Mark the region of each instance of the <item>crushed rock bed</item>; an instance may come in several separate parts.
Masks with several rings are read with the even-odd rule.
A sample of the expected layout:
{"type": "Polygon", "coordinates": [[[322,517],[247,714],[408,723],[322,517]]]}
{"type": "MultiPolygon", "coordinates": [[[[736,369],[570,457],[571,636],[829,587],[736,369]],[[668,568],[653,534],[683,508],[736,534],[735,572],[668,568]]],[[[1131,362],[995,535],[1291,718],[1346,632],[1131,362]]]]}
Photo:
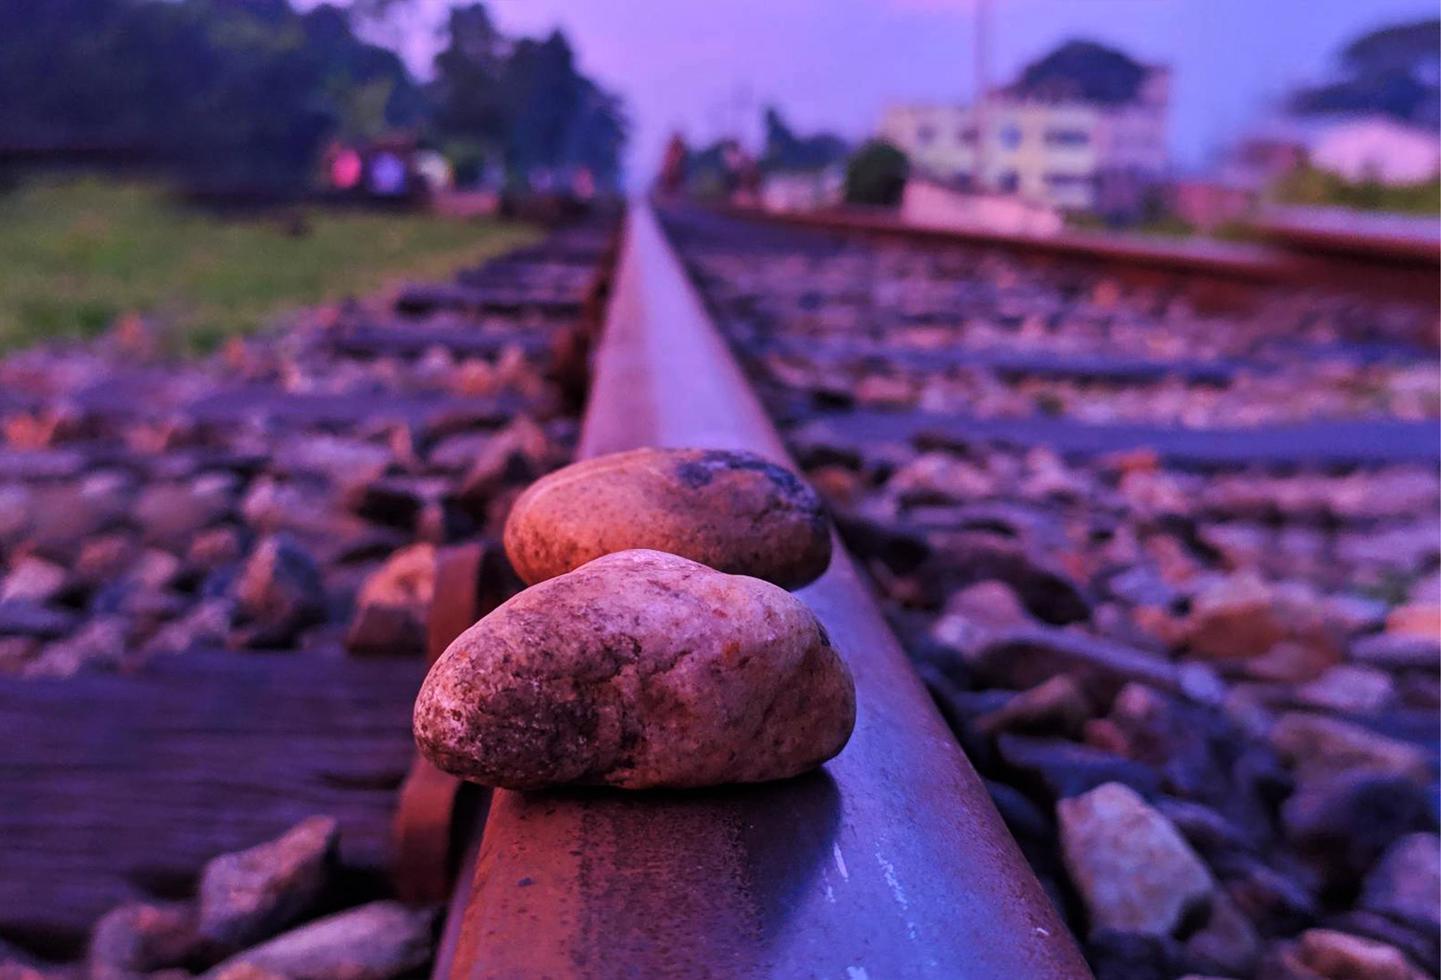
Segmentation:
{"type": "Polygon", "coordinates": [[[461,273],[453,283],[409,286],[394,297],[299,311],[274,330],[230,343],[206,360],[172,360],[146,322],[131,316],[93,344],[27,350],[0,359],[0,685],[12,693],[0,707],[0,727],[18,733],[0,753],[8,827],[0,857],[3,893],[28,897],[0,910],[0,976],[183,975],[210,969],[223,976],[412,976],[432,957],[435,914],[390,902],[384,875],[394,794],[412,752],[408,713],[420,680],[435,549],[458,540],[497,542],[510,504],[533,479],[570,460],[584,391],[588,293],[615,229],[601,220],[554,232],[546,241],[461,273]],[[59,754],[82,818],[63,821],[25,788],[59,754]],[[43,723],[61,706],[64,732],[43,723]],[[296,754],[263,746],[282,738],[296,754]],[[292,837],[264,844],[298,823],[292,837]]]}
{"type": "Polygon", "coordinates": [[[892,623],[1054,902],[1074,929],[1100,979],[1197,975],[1305,980],[1432,976],[1438,969],[1437,709],[1441,706],[1441,524],[1438,520],[1436,352],[1415,345],[1436,324],[1436,310],[1277,289],[1250,309],[1202,316],[1180,294],[1058,264],[1035,266],[995,250],[844,238],[674,210],[666,224],[718,321],[875,584],[892,623]],[[1379,420],[1375,444],[1349,460],[1293,443],[1248,459],[1108,444],[1084,426],[1172,426],[1201,448],[1206,431],[1345,422],[1364,444],[1369,420],[1379,420]],[[1010,441],[968,435],[960,422],[940,434],[904,423],[908,412],[1006,422],[1010,441]],[[1026,441],[1024,421],[1087,438],[1026,441]]]}

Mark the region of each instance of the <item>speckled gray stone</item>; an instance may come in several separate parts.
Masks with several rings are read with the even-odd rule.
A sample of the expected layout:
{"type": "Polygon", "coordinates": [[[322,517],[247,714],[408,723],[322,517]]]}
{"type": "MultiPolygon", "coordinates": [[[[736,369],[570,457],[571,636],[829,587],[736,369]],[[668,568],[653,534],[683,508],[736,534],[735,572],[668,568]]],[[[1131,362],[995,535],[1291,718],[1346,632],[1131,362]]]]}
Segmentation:
{"type": "Polygon", "coordinates": [[[508,788],[531,789],[571,783],[609,785],[628,788],[687,787],[780,779],[806,772],[840,752],[855,725],[855,693],[850,674],[816,618],[802,602],[775,585],[754,578],[728,575],[669,553],[635,550],[608,555],[515,596],[457,638],[433,667],[417,699],[413,723],[417,744],[436,766],[471,781],[508,788]]]}
{"type": "Polygon", "coordinates": [[[831,558],[830,526],[818,496],[811,487],[786,468],[753,453],[712,450],[646,448],[594,458],[565,467],[534,483],[515,503],[504,530],[505,550],[521,578],[531,585],[572,570],[601,555],[631,549],[655,549],[689,558],[724,572],[755,576],[788,588],[799,588],[823,574],[831,558]]]}

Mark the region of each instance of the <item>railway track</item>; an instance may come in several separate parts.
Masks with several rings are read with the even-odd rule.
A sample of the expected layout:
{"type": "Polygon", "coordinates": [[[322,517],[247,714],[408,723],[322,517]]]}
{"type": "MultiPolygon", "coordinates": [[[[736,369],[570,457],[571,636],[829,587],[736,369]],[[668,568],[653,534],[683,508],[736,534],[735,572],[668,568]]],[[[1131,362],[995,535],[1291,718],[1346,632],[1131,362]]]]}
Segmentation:
{"type": "MultiPolygon", "coordinates": [[[[278,707],[313,764],[268,769],[276,802],[192,836],[162,862],[142,829],[226,805],[159,778],[178,759],[245,769],[244,753],[187,749],[192,724],[212,746],[263,704],[266,668],[232,650],[189,650],[184,667],[147,666],[134,678],[7,681],[0,725],[18,741],[61,701],[76,698],[64,757],[83,768],[102,739],[125,764],[69,796],[139,785],[55,836],[51,797],[8,796],[1,894],[43,896],[44,859],[16,862],[11,841],[38,855],[89,847],[95,886],[59,875],[58,921],[40,900],[0,921],[0,932],[56,954],[108,903],[182,894],[199,861],[283,830],[313,804],[342,808],[342,851],[369,875],[389,862],[402,898],[448,903],[433,976],[775,975],[1024,977],[1229,975],[1342,977],[1367,956],[1435,973],[1439,956],[1425,916],[1377,877],[1397,846],[1436,834],[1435,644],[1397,621],[1437,606],[1434,354],[1414,341],[1435,328],[1434,299],[1308,291],[1297,306],[1295,269],[1266,254],[1148,254],[1079,240],[1020,255],[1016,244],[852,223],[774,223],[685,209],[635,209],[612,251],[604,227],[559,237],[438,284],[403,290],[388,310],[353,308],[298,341],[306,384],[272,374],[174,379],[143,365],[78,393],[79,432],[0,452],[3,483],[31,489],[117,468],[142,484],[223,469],[242,481],[294,482],[254,439],[357,435],[397,456],[345,498],[345,553],[320,558],[326,580],[354,583],[384,555],[416,540],[439,547],[426,638],[430,656],[515,589],[493,538],[518,485],[560,462],[645,445],[748,449],[794,463],[829,499],[843,538],[829,573],[800,593],[847,656],[858,686],[859,720],[851,745],[821,772],[782,784],[639,796],[611,792],[483,793],[409,758],[403,719],[419,669],[414,659],[349,662],[332,621],[287,638],[290,681],[329,692],[278,707]],[[213,435],[168,463],[122,447],[106,425],[127,426],[142,390],[213,435]],[[348,700],[374,706],[376,771],[314,761],[349,742],[348,700]],[[507,367],[514,385],[430,384],[442,360],[507,367]],[[1155,877],[1105,828],[1130,820],[1159,835],[1155,877]],[[120,684],[133,709],[174,713],[173,736],[104,715],[120,684]],[[1118,890],[1148,896],[1138,922],[1105,903],[1118,890]],[[408,763],[391,846],[378,824],[408,763]],[[536,452],[517,411],[540,419],[549,446],[536,452]],[[176,755],[144,751],[149,737],[175,738],[176,755]],[[226,705],[226,687],[243,683],[259,697],[226,705]],[[1333,745],[1341,783],[1317,778],[1333,745]],[[1177,860],[1193,890],[1173,904],[1177,860]]],[[[24,665],[45,661],[90,612],[88,591],[0,606],[0,648],[24,665]]],[[[0,392],[0,410],[43,421],[52,407],[43,386],[0,392]]],[[[53,741],[35,741],[0,762],[17,774],[52,762],[53,741]]],[[[313,527],[316,550],[343,525],[313,527]]]]}
{"type": "MultiPolygon", "coordinates": [[[[438,959],[437,975],[827,975],[1084,976],[1078,953],[1003,827],[991,803],[874,609],[858,572],[840,555],[820,582],[800,592],[849,659],[861,706],[857,730],[844,754],[818,774],[783,784],[642,797],[586,792],[527,795],[498,791],[475,826],[438,959]]],[[[635,209],[628,220],[578,453],[582,458],[644,445],[745,449],[784,459],[786,451],[707,318],[648,209],[635,209]]]]}
{"type": "MultiPolygon", "coordinates": [[[[1046,379],[1121,387],[1166,384],[1227,388],[1287,370],[1296,346],[1370,378],[1430,363],[1406,338],[1432,312],[1359,310],[1334,298],[1317,302],[1341,324],[1279,340],[1253,322],[1221,340],[1181,331],[1190,347],[1129,361],[1112,346],[1063,352],[957,351],[949,358],[933,334],[967,307],[902,310],[898,320],[927,338],[912,350],[861,311],[830,333],[818,324],[833,301],[848,311],[858,292],[891,297],[934,293],[938,281],[910,278],[892,288],[847,265],[848,242],[684,210],[665,214],[666,235],[643,210],[628,220],[578,453],[582,458],[641,445],[738,447],[800,460],[820,487],[835,489],[838,469],[862,471],[833,501],[846,538],[881,588],[889,618],[916,660],[910,665],[874,612],[859,573],[843,556],[820,583],[801,592],[851,659],[863,711],[855,741],[818,781],[654,798],[563,792],[531,797],[505,792],[471,804],[459,823],[465,845],[436,975],[547,974],[1082,976],[1086,971],[1054,911],[1063,910],[1101,976],[1266,971],[1355,934],[1405,945],[1405,954],[1434,970],[1435,948],[1388,933],[1386,923],[1335,915],[1323,905],[1279,911],[1251,894],[1268,875],[1290,881],[1249,849],[1219,857],[1205,915],[1171,934],[1129,934],[1108,925],[1081,863],[1063,867],[1053,845],[1063,830],[1035,802],[1065,802],[1108,784],[1132,787],[1193,837],[1207,821],[1270,824],[1255,806],[1289,779],[1279,758],[1239,789],[1198,760],[1230,744],[1244,755],[1254,734],[1237,728],[1228,701],[1252,677],[1172,655],[1128,624],[1090,636],[1054,627],[1094,618],[1097,596],[1072,573],[1035,566],[1013,546],[1046,516],[924,485],[909,512],[878,518],[847,506],[846,493],[901,464],[891,448],[904,443],[968,458],[987,443],[1049,450],[1066,459],[1106,458],[1146,448],[1161,466],[1224,482],[1247,473],[1284,482],[1298,472],[1368,474],[1436,462],[1435,406],[1411,421],[1376,418],[1368,406],[1314,428],[1217,412],[1202,424],[1097,428],[1062,417],[1007,425],[972,417],[914,418],[895,407],[854,411],[866,373],[986,370],[1008,385],[1046,379]],[[995,712],[1070,677],[1086,678],[1079,700],[1117,730],[1140,723],[1125,713],[1138,701],[1204,729],[1200,745],[1138,766],[1135,729],[1104,746],[1058,741],[1067,709],[1043,706],[997,722],[995,712]],[[980,577],[1004,580],[1043,621],[990,636],[965,667],[933,637],[944,594],[980,577]],[[918,666],[953,733],[988,778],[983,784],[936,729],[936,717],[910,672],[918,666]],[[1046,887],[1039,890],[996,823],[988,790],[1046,887]],[[725,348],[738,353],[785,437],[782,441],[725,348]],[[796,362],[852,373],[810,388],[796,362]],[[1280,914],[1291,934],[1263,949],[1268,918],[1280,914]],[[702,300],[680,274],[672,243],[701,286],[702,300]],[[767,307],[781,295],[795,304],[783,314],[767,307]],[[957,561],[935,560],[959,543],[957,561]]],[[[1388,719],[1344,707],[1345,722],[1424,755],[1435,674],[1426,667],[1388,719]]],[[[1063,486],[1082,511],[1106,511],[1105,489],[1063,486]]],[[[1272,691],[1254,692],[1268,708],[1319,708],[1272,691]]],[[[1435,486],[1424,484],[1398,512],[1404,520],[1418,502],[1434,511],[1435,486]]],[[[1076,273],[1047,264],[1044,271],[1074,296],[1076,273]]],[[[1366,532],[1395,524],[1395,513],[1356,518],[1366,532]]],[[[1167,297],[1144,294],[1138,308],[1164,316],[1167,297]]],[[[1421,548],[1419,567],[1435,569],[1434,549],[1421,548]]],[[[1334,517],[1284,513],[1281,523],[1334,517]]],[[[1291,872],[1303,859],[1289,854],[1275,862],[1291,872]]],[[[1423,765],[1434,787],[1434,746],[1423,765]]],[[[1268,573],[1297,560],[1282,552],[1268,573]]]]}

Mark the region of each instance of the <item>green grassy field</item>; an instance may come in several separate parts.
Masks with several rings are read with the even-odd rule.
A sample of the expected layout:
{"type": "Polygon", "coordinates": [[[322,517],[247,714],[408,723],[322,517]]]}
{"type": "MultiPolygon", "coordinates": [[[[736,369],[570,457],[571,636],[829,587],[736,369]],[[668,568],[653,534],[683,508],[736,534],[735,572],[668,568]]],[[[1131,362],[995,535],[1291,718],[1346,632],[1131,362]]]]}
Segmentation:
{"type": "Polygon", "coordinates": [[[1281,203],[1317,206],[1337,206],[1370,211],[1384,211],[1432,217],[1441,212],[1441,183],[1431,180],[1409,185],[1390,186],[1374,181],[1350,183],[1332,174],[1308,166],[1285,178],[1277,190],[1277,198],[1281,203]]]}
{"type": "Polygon", "coordinates": [[[134,310],[154,316],[170,330],[181,348],[204,351],[228,335],[257,329],[282,308],[372,292],[405,277],[444,278],[463,265],[536,239],[537,230],[517,223],[464,221],[427,215],[308,210],[302,235],[276,218],[220,219],[170,201],[158,188],[143,184],[80,179],[29,182],[0,194],[0,349],[11,349],[44,340],[87,337],[102,331],[120,314],[134,310]]]}

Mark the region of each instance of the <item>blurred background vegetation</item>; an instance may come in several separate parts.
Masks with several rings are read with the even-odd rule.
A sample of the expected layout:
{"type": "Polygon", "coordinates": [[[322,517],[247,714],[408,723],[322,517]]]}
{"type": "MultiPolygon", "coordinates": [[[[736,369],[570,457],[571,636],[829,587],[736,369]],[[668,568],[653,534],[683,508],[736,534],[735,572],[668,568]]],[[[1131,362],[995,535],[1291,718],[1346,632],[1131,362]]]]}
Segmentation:
{"type": "Polygon", "coordinates": [[[451,11],[447,44],[435,59],[433,79],[418,81],[394,52],[360,39],[357,26],[391,5],[375,0],[343,8],[325,3],[302,14],[286,0],[46,0],[38,3],[0,3],[0,91],[25,95],[0,101],[0,151],[42,153],[48,149],[106,151],[161,167],[196,188],[290,191],[311,179],[324,146],[331,140],[375,138],[401,130],[457,156],[472,178],[491,167],[516,184],[541,171],[585,166],[600,185],[616,186],[627,125],[620,102],[578,71],[569,41],[559,30],[541,39],[504,37],[479,2],[451,11]]]}
{"type": "Polygon", "coordinates": [[[326,156],[337,146],[392,145],[441,151],[459,184],[495,194],[565,187],[580,172],[598,194],[618,190],[627,123],[620,101],[579,72],[570,42],[560,30],[536,39],[501,35],[480,2],[452,9],[445,40],[425,78],[417,77],[396,53],[363,37],[411,0],[364,0],[299,10],[288,0],[47,0],[0,4],[0,91],[24,97],[0,98],[0,348],[92,335],[131,311],[162,322],[184,347],[204,350],[226,335],[256,328],[280,309],[372,291],[399,277],[437,277],[533,237],[533,229],[492,217],[464,220],[451,215],[476,209],[420,208],[416,199],[380,201],[327,188],[326,156]]]}
{"type": "Polygon", "coordinates": [[[1286,176],[1275,188],[1274,197],[1278,203],[1299,205],[1336,206],[1369,211],[1380,211],[1427,216],[1434,216],[1441,212],[1441,185],[1433,179],[1412,184],[1387,184],[1376,180],[1350,182],[1335,174],[1313,167],[1304,167],[1286,176]]]}

